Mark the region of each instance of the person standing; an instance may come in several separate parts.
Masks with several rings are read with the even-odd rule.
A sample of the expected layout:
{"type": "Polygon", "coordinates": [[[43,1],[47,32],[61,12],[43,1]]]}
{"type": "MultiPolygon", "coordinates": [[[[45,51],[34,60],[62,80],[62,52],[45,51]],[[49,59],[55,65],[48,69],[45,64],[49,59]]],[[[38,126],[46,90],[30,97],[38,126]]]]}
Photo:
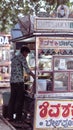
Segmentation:
{"type": "Polygon", "coordinates": [[[24,103],[24,93],[25,95],[24,90],[24,68],[26,72],[34,78],[35,78],[35,77],[34,73],[32,73],[28,66],[26,58],[28,54],[29,52],[30,54],[30,49],[26,46],[22,46],[20,50],[20,53],[19,54],[14,56],[11,61],[11,74],[10,81],[11,91],[10,98],[8,106],[8,116],[10,120],[13,120],[13,114],[16,113],[16,119],[17,121],[21,120],[22,115],[22,111],[24,103]]]}

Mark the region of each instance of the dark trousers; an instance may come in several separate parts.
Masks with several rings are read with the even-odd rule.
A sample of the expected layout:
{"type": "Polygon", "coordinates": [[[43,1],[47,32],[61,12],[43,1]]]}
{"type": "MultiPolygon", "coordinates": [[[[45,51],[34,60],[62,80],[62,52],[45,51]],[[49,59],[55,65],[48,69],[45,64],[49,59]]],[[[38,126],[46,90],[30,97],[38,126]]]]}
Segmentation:
{"type": "Polygon", "coordinates": [[[9,102],[8,107],[8,114],[10,119],[13,119],[13,114],[16,113],[16,119],[19,120],[21,119],[23,106],[24,104],[24,83],[22,82],[18,83],[11,83],[11,93],[9,102]]]}

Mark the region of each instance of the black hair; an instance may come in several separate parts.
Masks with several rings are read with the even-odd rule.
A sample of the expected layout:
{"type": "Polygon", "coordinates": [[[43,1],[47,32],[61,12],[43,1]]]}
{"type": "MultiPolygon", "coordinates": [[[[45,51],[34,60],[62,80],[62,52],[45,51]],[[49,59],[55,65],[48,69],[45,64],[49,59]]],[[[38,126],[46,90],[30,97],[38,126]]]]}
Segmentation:
{"type": "Polygon", "coordinates": [[[26,46],[22,46],[20,50],[21,53],[25,52],[30,53],[30,49],[26,46]]]}

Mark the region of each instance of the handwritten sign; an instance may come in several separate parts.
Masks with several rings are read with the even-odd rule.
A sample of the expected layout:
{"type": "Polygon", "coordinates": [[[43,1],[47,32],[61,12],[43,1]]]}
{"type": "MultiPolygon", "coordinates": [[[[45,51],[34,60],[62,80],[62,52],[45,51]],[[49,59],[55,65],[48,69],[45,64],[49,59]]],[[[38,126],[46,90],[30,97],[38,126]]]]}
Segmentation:
{"type": "Polygon", "coordinates": [[[42,129],[43,127],[43,129],[52,128],[61,128],[59,127],[66,128],[72,128],[73,126],[73,100],[69,100],[65,99],[66,100],[62,99],[64,100],[59,99],[61,100],[55,99],[57,100],[53,99],[52,100],[50,99],[51,100],[47,99],[38,99],[36,102],[35,118],[34,130],[38,129],[42,129]]]}

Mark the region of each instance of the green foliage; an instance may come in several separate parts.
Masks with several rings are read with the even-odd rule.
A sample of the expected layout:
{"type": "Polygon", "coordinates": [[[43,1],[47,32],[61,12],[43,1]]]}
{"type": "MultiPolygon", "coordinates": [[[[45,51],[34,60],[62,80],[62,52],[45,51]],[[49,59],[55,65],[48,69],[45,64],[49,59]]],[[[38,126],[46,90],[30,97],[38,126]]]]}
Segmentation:
{"type": "Polygon", "coordinates": [[[70,3],[69,0],[0,0],[0,32],[4,32],[2,31],[6,32],[10,31],[10,30],[14,24],[18,22],[18,15],[23,14],[23,15],[28,14],[33,14],[34,11],[36,15],[37,15],[37,14],[40,10],[40,8],[44,8],[49,14],[52,9],[57,7],[58,5],[63,3],[69,5],[67,6],[71,6],[73,3],[70,3]]]}

